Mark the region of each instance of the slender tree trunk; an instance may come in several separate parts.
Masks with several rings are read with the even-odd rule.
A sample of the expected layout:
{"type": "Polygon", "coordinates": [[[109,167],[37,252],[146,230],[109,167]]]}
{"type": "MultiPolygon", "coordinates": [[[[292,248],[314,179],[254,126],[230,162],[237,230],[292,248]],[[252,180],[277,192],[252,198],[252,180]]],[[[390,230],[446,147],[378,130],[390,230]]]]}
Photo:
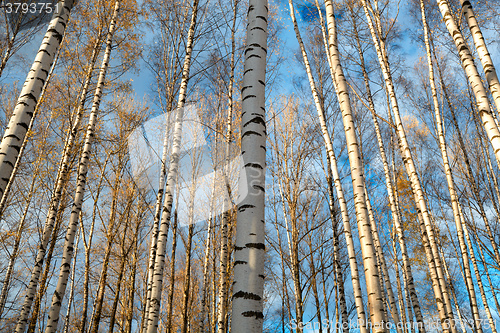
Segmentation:
{"type": "Polygon", "coordinates": [[[30,322],[28,326],[27,333],[34,333],[37,323],[38,318],[40,314],[40,309],[43,297],[44,297],[47,289],[47,280],[50,279],[51,269],[51,263],[54,251],[58,238],[61,227],[63,217],[63,213],[66,207],[66,203],[65,203],[67,195],[65,188],[62,194],[61,201],[57,215],[55,225],[52,232],[51,239],[45,262],[45,267],[42,274],[41,273],[38,291],[34,301],[34,304],[30,322]]]}
{"type": "Polygon", "coordinates": [[[0,320],[2,319],[2,315],[5,308],[6,300],[7,302],[8,293],[16,259],[17,259],[22,237],[24,232],[24,228],[27,216],[30,208],[30,204],[33,197],[35,193],[34,189],[35,189],[36,180],[39,174],[38,171],[38,165],[32,179],[26,204],[17,230],[13,248],[10,257],[9,262],[5,276],[3,281],[2,290],[0,296],[0,320]]]}
{"type": "Polygon", "coordinates": [[[172,228],[172,250],[170,258],[171,258],[170,267],[170,275],[168,299],[167,314],[166,333],[172,333],[173,302],[173,298],[175,287],[175,261],[177,242],[178,219],[177,215],[177,211],[174,211],[174,215],[173,220],[174,220],[172,228]]]}
{"type": "Polygon", "coordinates": [[[460,247],[467,290],[469,296],[470,304],[474,320],[474,326],[477,333],[482,333],[480,317],[472,278],[467,250],[462,230],[462,223],[460,219],[458,198],[456,192],[451,168],[448,160],[447,147],[444,134],[444,128],[440,112],[437,92],[434,75],[433,65],[431,57],[431,50],[429,40],[429,33],[426,18],[424,1],[420,0],[421,13],[424,32],[424,40],[426,49],[429,72],[429,78],[433,103],[435,113],[436,125],[439,142],[448,188],[450,194],[453,213],[460,247]]]}
{"type": "MultiPolygon", "coordinates": [[[[447,332],[451,328],[452,333],[456,333],[456,329],[453,324],[453,314],[449,312],[451,305],[444,278],[444,274],[430,218],[429,213],[420,182],[401,120],[398,103],[393,83],[386,51],[385,42],[382,38],[378,38],[372,19],[369,13],[368,5],[366,0],[361,0],[369,26],[372,37],[384,78],[386,89],[392,105],[392,110],[394,114],[395,124],[401,153],[414,195],[417,206],[417,210],[422,217],[421,229],[423,238],[428,240],[426,248],[428,263],[431,275],[431,279],[443,330],[447,332]]],[[[380,24],[377,24],[378,35],[382,35],[380,24]]],[[[380,20],[378,15],[374,15],[378,23],[380,20]]]]}
{"type": "Polygon", "coordinates": [[[89,295],[90,265],[90,259],[92,244],[94,228],[97,212],[102,183],[105,177],[105,173],[108,160],[107,158],[104,164],[98,184],[97,189],[96,195],[94,199],[94,203],[92,215],[92,220],[89,232],[88,239],[88,243],[86,239],[83,224],[81,228],[82,232],[82,236],[85,249],[84,279],[83,288],[83,299],[82,312],[79,330],[79,333],[84,333],[86,332],[89,295]]]}
{"type": "MultiPolygon", "coordinates": [[[[203,269],[203,273],[202,294],[203,292],[201,303],[201,312],[200,316],[201,320],[200,325],[200,329],[205,332],[205,325],[207,302],[208,292],[207,294],[208,278],[209,278],[208,273],[209,265],[210,251],[212,240],[211,238],[214,219],[212,216],[208,220],[207,234],[206,239],[204,261],[203,269]]],[[[215,194],[215,181],[212,190],[211,199],[212,207],[215,194]]]]}
{"type": "MultiPolygon", "coordinates": [[[[69,16],[71,10],[76,2],[73,0],[66,0],[58,2],[54,9],[54,13],[37,55],[29,72],[19,98],[0,145],[0,194],[3,194],[9,180],[18,157],[20,148],[25,139],[26,134],[37,103],[51,67],[63,37],[69,16]]],[[[27,321],[30,306],[26,306],[23,315],[19,320],[20,326],[16,328],[16,332],[20,332],[24,330],[24,326],[27,321]]],[[[27,294],[27,298],[35,296],[31,296],[27,294]]]]}
{"type": "Polygon", "coordinates": [[[84,198],[87,177],[89,157],[95,132],[98,112],[105,80],[106,73],[109,63],[113,36],[120,7],[120,1],[115,1],[114,9],[109,27],[106,43],[106,47],[94,95],[93,103],[88,123],[85,141],[78,169],[77,186],[74,202],[66,235],[59,278],[52,300],[51,308],[49,312],[48,321],[45,333],[52,333],[56,332],[59,318],[59,314],[66,288],[73,254],[74,239],[84,198]]]}
{"type": "Polygon", "coordinates": [[[323,108],[321,106],[307,56],[295,18],[293,3],[289,1],[290,7],[290,11],[296,35],[302,54],[314,99],[320,122],[322,134],[324,139],[330,167],[337,193],[337,197],[339,201],[344,225],[344,229],[348,251],[351,273],[356,309],[360,326],[361,333],[367,333],[367,323],[364,308],[356,257],[349,219],[347,204],[345,200],[335,157],[333,149],[333,145],[328,131],[326,125],[326,119],[323,108]]]}
{"type": "Polygon", "coordinates": [[[268,11],[267,0],[250,0],[247,17],[248,19],[242,94],[241,143],[241,155],[244,161],[239,180],[239,192],[248,191],[248,193],[238,205],[234,259],[234,278],[232,302],[232,314],[231,329],[232,333],[258,333],[263,331],[263,303],[265,239],[265,176],[266,154],[265,93],[266,60],[267,46],[267,23],[268,11]]]}
{"type": "Polygon", "coordinates": [[[192,253],[191,249],[194,230],[194,224],[190,222],[188,229],[188,236],[186,250],[186,258],[185,271],[186,269],[184,280],[183,295],[182,308],[181,329],[181,333],[187,333],[189,324],[188,323],[189,304],[189,300],[191,281],[191,257],[192,253]]]}
{"type": "Polygon", "coordinates": [[[110,322],[108,331],[109,333],[113,333],[116,319],[116,313],[117,311],[121,288],[123,276],[125,271],[126,255],[125,256],[122,252],[120,267],[119,268],[119,273],[116,286],[115,289],[115,295],[112,306],[110,316],[110,322]]]}
{"type": "Polygon", "coordinates": [[[230,150],[232,138],[233,95],[234,76],[235,66],[235,57],[236,47],[235,42],[236,24],[239,0],[234,0],[233,19],[231,33],[231,47],[230,70],[230,74],[228,92],[228,111],[226,124],[227,125],[225,157],[224,178],[226,180],[228,189],[228,197],[224,196],[221,230],[220,268],[219,293],[218,310],[218,333],[225,333],[227,329],[225,325],[227,301],[228,296],[227,287],[228,255],[228,229],[230,221],[231,199],[230,201],[231,190],[229,187],[228,177],[230,161],[230,150]]]}
{"type": "Polygon", "coordinates": [[[23,333],[27,324],[29,315],[35,295],[45,257],[47,246],[51,238],[56,218],[60,205],[62,193],[67,183],[70,172],[70,163],[71,155],[79,129],[81,119],[83,116],[85,100],[92,76],[93,68],[98,56],[100,43],[98,38],[94,47],[89,66],[87,70],[85,82],[79,97],[79,104],[77,108],[73,125],[70,130],[67,137],[61,158],[55,185],[51,196],[50,203],[41,240],[36,257],[29,284],[27,288],[24,302],[16,327],[16,333],[23,333]]]}
{"type": "Polygon", "coordinates": [[[187,37],[186,52],[183,68],[182,78],[179,91],[178,107],[173,137],[173,143],[167,177],[164,202],[161,216],[159,234],[157,244],[155,264],[149,309],[147,316],[147,333],[157,333],[158,326],[163,278],[163,274],[165,263],[165,256],[167,236],[170,223],[171,214],[175,184],[177,179],[182,129],[182,123],[187,90],[194,38],[198,9],[199,0],[193,0],[193,4],[192,15],[187,37]]]}
{"type": "Polygon", "coordinates": [[[365,182],[362,163],[355,131],[353,119],[348,92],[347,84],[340,61],[340,56],[337,43],[336,26],[332,0],[325,0],[327,23],[329,35],[329,51],[330,63],[334,71],[334,84],[339,100],[348,150],[355,204],[355,208],[364,266],[372,328],[373,332],[385,332],[383,300],[380,285],[371,228],[368,215],[364,190],[365,182]]]}
{"type": "MultiPolygon", "coordinates": [[[[366,69],[364,57],[356,24],[353,24],[354,33],[356,41],[356,46],[359,54],[361,70],[362,70],[369,107],[374,125],[380,154],[384,168],[384,174],[392,218],[397,234],[402,256],[404,268],[403,272],[406,284],[409,290],[406,290],[410,295],[416,319],[421,333],[425,333],[425,327],[419,301],[414,283],[412,271],[404,234],[399,217],[399,211],[394,193],[394,187],[391,179],[389,167],[385,150],[383,143],[379,124],[375,110],[375,105],[372,96],[369,77],[366,69]]],[[[349,10],[354,23],[355,18],[353,6],[349,6],[349,10]]]]}
{"type": "Polygon", "coordinates": [[[462,211],[460,205],[459,207],[460,213],[462,221],[464,221],[463,230],[464,235],[468,245],[470,249],[470,256],[473,266],[476,277],[477,284],[479,288],[484,309],[486,313],[492,333],[497,333],[496,327],[496,323],[492,316],[487,300],[486,295],[482,281],[482,276],[479,271],[474,252],[472,242],[469,235],[462,211]]]}
{"type": "MultiPolygon", "coordinates": [[[[71,309],[74,297],[75,275],[76,266],[76,262],[78,251],[79,237],[79,233],[75,242],[76,246],[75,247],[75,255],[73,259],[73,266],[71,274],[71,284],[69,297],[67,309],[65,317],[63,329],[63,333],[68,333],[69,331],[69,323],[71,311],[71,309]]],[[[80,221],[81,219],[81,213],[80,215],[80,221]]]]}
{"type": "Polygon", "coordinates": [[[344,279],[340,259],[338,227],[338,221],[336,216],[335,203],[333,191],[333,183],[332,170],[328,159],[327,172],[328,176],[327,181],[329,200],[330,217],[332,222],[333,238],[333,251],[335,270],[335,283],[338,293],[338,303],[336,300],[336,311],[338,315],[337,306],[339,306],[342,320],[343,327],[342,329],[343,333],[349,333],[349,317],[347,312],[346,297],[345,298],[344,279]]]}
{"type": "MultiPolygon", "coordinates": [[[[382,274],[384,278],[385,286],[386,291],[391,315],[393,320],[396,325],[396,330],[398,333],[402,333],[401,328],[401,322],[394,295],[392,288],[392,284],[390,278],[381,243],[379,237],[375,219],[372,208],[370,200],[368,197],[368,193],[365,187],[365,195],[367,199],[366,203],[369,215],[373,238],[376,250],[378,255],[379,261],[379,265],[383,274],[382,274]]],[[[402,307],[399,311],[405,311],[402,307]]],[[[381,288],[383,291],[383,286],[381,283],[381,288]]]]}
{"type": "MultiPolygon", "coordinates": [[[[469,49],[455,21],[447,0],[436,0],[447,28],[454,41],[460,57],[461,62],[475,96],[478,109],[481,119],[494,151],[498,163],[500,163],[500,132],[494,120],[487,94],[469,49]]],[[[473,16],[472,11],[472,7],[466,5],[469,1],[461,0],[465,14],[475,42],[480,44],[479,27],[473,25],[472,20],[473,16]]],[[[477,44],[480,57],[482,62],[486,60],[485,47],[477,44]]],[[[494,67],[487,66],[484,71],[489,73],[487,77],[489,83],[493,79],[494,67]]],[[[495,255],[500,263],[500,255],[496,249],[495,255]]],[[[495,92],[496,96],[498,92],[498,86],[494,85],[495,92]]],[[[483,65],[487,65],[487,61],[483,65]]],[[[498,85],[498,78],[496,83],[498,85]]]]}
{"type": "Polygon", "coordinates": [[[152,285],[154,270],[157,248],[157,244],[159,228],[159,224],[162,210],[162,202],[165,185],[168,150],[168,143],[170,128],[170,121],[171,113],[169,109],[167,109],[167,124],[164,137],[161,164],[161,169],[158,190],[156,198],[155,212],[153,224],[153,228],[151,235],[149,258],[147,281],[147,290],[145,311],[143,312],[142,325],[141,324],[143,333],[146,333],[146,322],[144,316],[149,313],[152,285]]]}

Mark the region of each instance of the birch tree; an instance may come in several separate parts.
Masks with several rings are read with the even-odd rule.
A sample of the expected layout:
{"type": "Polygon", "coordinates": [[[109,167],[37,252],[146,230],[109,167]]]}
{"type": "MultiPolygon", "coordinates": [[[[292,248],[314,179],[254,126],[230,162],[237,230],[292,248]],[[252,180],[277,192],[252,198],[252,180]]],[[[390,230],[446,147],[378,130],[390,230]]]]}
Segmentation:
{"type": "Polygon", "coordinates": [[[65,31],[70,13],[76,1],[72,0],[66,0],[57,3],[53,16],[36,57],[29,72],[15,108],[1,142],[0,147],[0,193],[3,194],[19,154],[19,150],[23,143],[36,105],[61,42],[65,31]]]}
{"type": "Polygon", "coordinates": [[[193,3],[191,19],[186,42],[186,52],[184,60],[181,83],[180,84],[176,118],[174,127],[173,142],[167,176],[164,201],[163,205],[158,237],[156,255],[151,293],[151,297],[149,307],[149,312],[147,315],[147,333],[156,333],[158,328],[161,294],[163,279],[163,273],[165,262],[165,256],[167,236],[170,222],[174,191],[177,179],[180,148],[181,148],[182,123],[187,92],[187,86],[189,79],[189,73],[194,42],[195,29],[197,22],[198,8],[199,0],[194,0],[193,3]]]}
{"type": "Polygon", "coordinates": [[[49,312],[48,321],[45,331],[47,333],[56,332],[63,298],[66,290],[74,248],[74,239],[78,227],[79,217],[82,208],[87,177],[89,158],[90,152],[95,134],[95,130],[99,108],[101,102],[102,92],[104,86],[106,74],[109,65],[113,36],[115,31],[117,19],[120,7],[120,1],[116,1],[111,19],[108,33],[106,39],[106,46],[98,78],[97,85],[94,95],[93,103],[89,119],[85,141],[78,168],[77,187],[66,235],[62,262],[57,285],[52,300],[52,304],[49,312]]]}
{"type": "Polygon", "coordinates": [[[236,237],[234,247],[234,279],[232,301],[232,318],[231,325],[233,333],[258,333],[263,331],[263,311],[265,235],[265,182],[266,148],[265,93],[266,61],[267,49],[268,7],[267,0],[250,0],[247,18],[248,22],[246,39],[243,84],[241,92],[242,96],[241,137],[241,156],[243,160],[243,167],[240,174],[238,187],[240,193],[245,190],[249,193],[239,201],[237,209],[236,237]]]}

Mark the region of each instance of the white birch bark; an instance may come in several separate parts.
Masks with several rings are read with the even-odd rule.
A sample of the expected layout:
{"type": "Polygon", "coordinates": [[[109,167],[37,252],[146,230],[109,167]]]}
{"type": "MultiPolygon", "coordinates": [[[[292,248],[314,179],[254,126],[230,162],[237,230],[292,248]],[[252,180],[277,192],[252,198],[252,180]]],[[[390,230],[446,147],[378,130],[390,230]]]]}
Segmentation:
{"type": "Polygon", "coordinates": [[[470,29],[475,46],[478,52],[479,58],[483,68],[483,70],[496,106],[497,110],[500,110],[500,83],[496,71],[481,30],[477,21],[471,4],[469,0],[460,0],[462,8],[462,12],[470,29]]]}
{"type": "MultiPolygon", "coordinates": [[[[147,291],[144,315],[149,313],[152,285],[154,270],[157,248],[157,244],[159,228],[159,224],[161,216],[163,195],[165,190],[166,172],[167,162],[169,147],[168,143],[169,139],[171,120],[170,122],[171,111],[167,109],[166,120],[166,126],[163,144],[161,163],[161,169],[158,190],[156,198],[155,211],[153,224],[153,228],[151,235],[149,258],[147,281],[147,291]]],[[[142,319],[142,331],[146,332],[146,320],[142,319]]]]}
{"type": "Polygon", "coordinates": [[[54,13],[46,33],[21,91],[21,93],[0,144],[0,194],[4,193],[6,187],[18,158],[20,148],[25,139],[26,134],[37,103],[55,57],[63,37],[70,13],[76,1],[72,0],[66,0],[58,2],[54,9],[54,13]]]}
{"type": "Polygon", "coordinates": [[[120,1],[115,1],[114,8],[106,40],[106,47],[102,62],[94,95],[93,103],[89,118],[85,140],[78,168],[77,185],[72,209],[65,239],[63,254],[59,276],[49,312],[45,333],[52,333],[56,332],[59,319],[60,310],[67,285],[74,248],[74,241],[84,197],[87,177],[89,158],[95,133],[95,128],[105,80],[106,73],[109,65],[113,36],[116,28],[116,23],[120,7],[120,1]]]}
{"type": "MultiPolygon", "coordinates": [[[[20,149],[19,154],[11,174],[8,182],[1,197],[0,204],[0,219],[1,219],[5,210],[7,202],[8,197],[18,170],[21,164],[22,158],[24,151],[29,140],[27,137],[22,144],[20,149]]],[[[42,101],[51,78],[55,67],[58,61],[60,48],[58,48],[54,61],[50,69],[50,71],[46,79],[41,92],[28,127],[27,134],[31,131],[35,120],[38,113],[41,102],[42,101]]],[[[50,123],[46,125],[48,129],[50,123]]],[[[1,70],[0,75],[1,77],[1,70]]]]}
{"type": "MultiPolygon", "coordinates": [[[[376,223],[371,204],[366,187],[364,190],[367,199],[366,203],[370,221],[375,248],[377,252],[379,260],[379,265],[383,274],[387,296],[389,304],[389,310],[396,327],[396,332],[402,333],[401,326],[401,322],[394,295],[388,269],[382,247],[379,237],[376,223]]],[[[405,311],[402,307],[399,311],[405,311]]],[[[382,284],[381,289],[383,290],[382,284]]]]}
{"type": "MultiPolygon", "coordinates": [[[[294,24],[294,28],[296,35],[302,54],[315,104],[317,110],[328,159],[341,210],[347,247],[348,251],[351,274],[356,310],[361,333],[368,333],[366,315],[364,309],[363,298],[361,288],[358,268],[350,224],[347,205],[344,195],[336,160],[333,149],[333,144],[329,133],[327,129],[325,113],[320,103],[315,83],[312,74],[308,59],[295,18],[293,3],[289,1],[291,17],[294,24]]],[[[329,63],[332,61],[329,57],[329,63]]],[[[334,78],[332,73],[332,79],[334,78]]]]}
{"type": "MultiPolygon", "coordinates": [[[[71,309],[74,297],[75,276],[76,264],[77,255],[78,251],[79,237],[80,234],[77,234],[77,238],[75,241],[75,254],[73,260],[73,265],[71,275],[71,285],[67,308],[64,323],[63,329],[63,333],[68,333],[69,331],[69,323],[71,311],[71,309]]],[[[81,218],[81,213],[80,215],[80,220],[81,218]]]]}
{"type": "Polygon", "coordinates": [[[482,281],[482,277],[479,271],[474,252],[474,248],[467,229],[462,211],[459,205],[459,212],[461,219],[463,222],[463,233],[464,235],[470,250],[470,257],[473,264],[474,271],[476,276],[476,280],[479,288],[483,304],[489,323],[492,333],[497,333],[496,327],[496,323],[492,316],[487,300],[486,295],[482,281]]]}
{"type": "Polygon", "coordinates": [[[179,90],[179,95],[177,107],[178,108],[174,127],[173,142],[167,176],[164,201],[160,223],[157,245],[152,287],[151,288],[151,297],[149,307],[149,313],[146,314],[147,320],[146,326],[148,333],[157,333],[158,326],[163,278],[163,274],[165,263],[165,253],[166,249],[167,235],[170,223],[174,192],[179,166],[179,160],[182,132],[182,126],[189,74],[194,40],[194,36],[197,19],[199,0],[194,0],[190,25],[188,32],[185,57],[184,62],[181,82],[179,90]]]}
{"type": "MultiPolygon", "coordinates": [[[[353,29],[355,34],[356,44],[360,60],[361,69],[362,69],[369,109],[372,115],[379,151],[383,166],[386,186],[391,212],[391,216],[395,227],[400,248],[404,267],[403,272],[405,283],[408,289],[406,293],[409,293],[415,316],[417,322],[421,333],[425,333],[425,327],[419,301],[414,282],[412,270],[403,229],[399,218],[400,214],[396,199],[394,194],[395,190],[391,178],[389,166],[383,142],[379,124],[375,110],[375,105],[372,96],[368,74],[366,70],[365,62],[360,41],[357,27],[354,25],[353,29]]],[[[349,8],[354,23],[354,13],[353,8],[350,5],[349,8]]]]}
{"type": "Polygon", "coordinates": [[[330,64],[334,70],[334,85],[338,96],[346,138],[348,149],[348,154],[351,171],[352,184],[354,193],[355,208],[364,266],[366,283],[372,328],[373,332],[386,332],[384,320],[384,308],[382,294],[380,287],[375,251],[372,236],[372,232],[368,215],[364,190],[365,182],[362,163],[354,126],[353,118],[350,103],[347,84],[340,61],[340,55],[338,50],[336,30],[333,4],[331,0],[325,0],[327,23],[329,35],[329,48],[330,64]]]}
{"type": "Polygon", "coordinates": [[[228,89],[228,111],[226,123],[227,127],[225,153],[224,177],[228,191],[228,196],[224,196],[221,230],[220,268],[218,311],[218,333],[224,333],[228,330],[225,325],[227,308],[228,289],[227,286],[228,259],[228,231],[230,220],[230,210],[232,205],[229,197],[231,193],[229,186],[228,178],[230,161],[230,152],[232,133],[233,99],[234,73],[235,69],[235,55],[236,47],[235,42],[236,24],[239,0],[235,0],[233,11],[233,19],[231,33],[231,46],[230,73],[228,89]]]}
{"type": "Polygon", "coordinates": [[[436,126],[441,154],[449,192],[450,194],[452,208],[462,259],[466,285],[474,321],[475,328],[478,333],[482,333],[481,324],[481,320],[479,313],[475,291],[471,273],[469,259],[465,242],[462,230],[462,224],[459,212],[459,206],[457,194],[455,188],[452,172],[449,162],[447,151],[447,146],[444,134],[444,126],[442,121],[438,98],[434,75],[433,65],[431,55],[431,50],[429,40],[429,32],[426,17],[424,1],[420,0],[421,13],[424,32],[424,41],[426,49],[427,60],[429,71],[429,78],[436,122],[436,126]]]}
{"type": "Polygon", "coordinates": [[[388,94],[394,115],[395,123],[401,153],[411,184],[418,210],[422,217],[422,222],[421,226],[423,238],[428,240],[427,244],[431,248],[426,250],[426,254],[431,275],[431,279],[443,330],[448,331],[450,324],[452,332],[457,332],[453,324],[452,315],[447,309],[451,309],[451,304],[444,279],[444,274],[439,254],[435,240],[435,236],[430,219],[429,213],[420,182],[407,140],[405,132],[400,115],[398,102],[390,71],[384,39],[376,37],[378,30],[380,35],[380,25],[378,25],[376,30],[369,12],[368,5],[366,0],[361,0],[368,23],[377,55],[385,82],[386,89],[388,94]]]}
{"type": "Polygon", "coordinates": [[[240,174],[239,185],[240,193],[244,188],[249,192],[237,206],[238,211],[236,229],[236,238],[234,248],[234,282],[233,286],[231,332],[236,333],[257,333],[263,331],[263,305],[265,234],[265,185],[266,147],[265,96],[266,61],[267,47],[267,25],[268,9],[267,0],[250,0],[249,4],[243,82],[243,86],[241,91],[242,101],[241,155],[243,160],[243,167],[240,174]]]}
{"type": "MultiPolygon", "coordinates": [[[[494,120],[487,94],[469,49],[455,21],[447,0],[436,0],[438,6],[447,28],[454,41],[456,47],[460,57],[461,62],[475,96],[478,110],[480,116],[496,157],[498,163],[500,163],[500,132],[494,120]]],[[[472,27],[473,34],[473,38],[478,39],[476,28],[472,27]]],[[[485,59],[484,48],[480,47],[482,56],[483,60],[485,59]]],[[[487,67],[490,74],[493,67],[487,67]]],[[[500,259],[500,255],[496,252],[497,260],[500,259]]]]}
{"type": "Polygon", "coordinates": [[[98,38],[95,43],[93,51],[82,89],[80,93],[78,106],[75,112],[75,119],[66,139],[65,145],[62,154],[55,185],[52,192],[49,206],[42,235],[30,280],[27,288],[24,303],[16,327],[16,333],[24,332],[35,295],[46,253],[47,247],[52,235],[64,188],[66,186],[70,173],[71,151],[73,149],[83,115],[86,96],[88,91],[95,62],[99,54],[100,39],[98,38]]]}

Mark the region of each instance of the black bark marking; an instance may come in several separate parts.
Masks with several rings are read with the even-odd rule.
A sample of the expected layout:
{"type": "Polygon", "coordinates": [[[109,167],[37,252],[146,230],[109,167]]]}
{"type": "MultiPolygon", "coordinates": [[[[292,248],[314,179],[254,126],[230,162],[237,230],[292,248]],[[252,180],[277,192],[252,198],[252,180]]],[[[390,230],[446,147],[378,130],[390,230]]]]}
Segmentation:
{"type": "Polygon", "coordinates": [[[264,317],[262,312],[258,311],[247,311],[242,313],[242,315],[245,317],[255,317],[257,319],[263,319],[264,317]]]}
{"type": "Polygon", "coordinates": [[[27,124],[23,122],[19,123],[17,123],[17,125],[22,127],[25,128],[26,132],[27,131],[29,127],[28,124],[27,124]]]}
{"type": "Polygon", "coordinates": [[[262,136],[260,133],[253,131],[245,131],[245,134],[244,132],[241,138],[245,137],[247,135],[253,135],[251,134],[255,135],[262,136]]]}
{"type": "Polygon", "coordinates": [[[248,163],[243,167],[252,167],[260,169],[262,169],[264,168],[260,165],[256,163],[248,163]]]}
{"type": "Polygon", "coordinates": [[[246,127],[248,124],[253,123],[262,124],[260,125],[266,126],[265,122],[262,117],[262,116],[259,115],[259,116],[253,118],[244,124],[243,127],[246,127]]]}
{"type": "Polygon", "coordinates": [[[265,250],[265,244],[263,243],[248,243],[244,245],[248,248],[253,248],[263,250],[265,250]]]}
{"type": "Polygon", "coordinates": [[[249,98],[254,98],[257,96],[255,95],[248,95],[244,97],[243,100],[243,101],[249,98]]]}
{"type": "Polygon", "coordinates": [[[242,291],[238,291],[233,295],[233,299],[236,298],[250,299],[259,301],[262,299],[259,295],[247,292],[242,291]]]}
{"type": "Polygon", "coordinates": [[[247,264],[247,262],[245,261],[241,261],[239,260],[234,262],[234,266],[241,264],[247,264]]]}
{"type": "Polygon", "coordinates": [[[263,192],[265,192],[265,188],[259,185],[253,185],[253,187],[258,189],[262,191],[263,192]]]}
{"type": "Polygon", "coordinates": [[[242,212],[246,210],[248,208],[255,208],[255,206],[254,205],[246,204],[247,205],[243,205],[239,207],[238,208],[238,212],[242,212]]]}

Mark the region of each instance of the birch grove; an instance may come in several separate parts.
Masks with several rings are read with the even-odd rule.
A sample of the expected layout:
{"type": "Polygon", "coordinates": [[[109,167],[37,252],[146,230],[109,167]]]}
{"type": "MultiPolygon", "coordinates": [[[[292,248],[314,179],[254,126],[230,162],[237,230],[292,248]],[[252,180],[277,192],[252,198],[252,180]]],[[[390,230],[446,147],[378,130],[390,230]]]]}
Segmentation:
{"type": "Polygon", "coordinates": [[[327,0],[323,1],[211,0],[77,0],[50,2],[2,2],[0,9],[0,124],[4,136],[0,145],[0,332],[247,333],[448,332],[497,333],[500,320],[499,278],[500,266],[500,132],[499,128],[500,84],[497,76],[500,2],[472,0],[327,0]]]}

